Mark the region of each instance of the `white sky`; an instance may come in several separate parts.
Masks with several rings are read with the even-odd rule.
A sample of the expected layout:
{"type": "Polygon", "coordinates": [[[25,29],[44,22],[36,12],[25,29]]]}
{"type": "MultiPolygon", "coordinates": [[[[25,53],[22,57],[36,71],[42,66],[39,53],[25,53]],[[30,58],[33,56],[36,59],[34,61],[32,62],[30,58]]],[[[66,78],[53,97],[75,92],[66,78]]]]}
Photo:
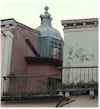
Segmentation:
{"type": "Polygon", "coordinates": [[[39,19],[40,14],[44,12],[44,6],[49,6],[49,13],[52,15],[53,19],[52,23],[54,27],[60,31],[62,36],[63,36],[63,28],[61,24],[61,20],[73,19],[84,18],[93,18],[98,17],[97,14],[97,0],[0,0],[0,11],[1,9],[0,19],[13,18],[15,18],[15,20],[33,28],[35,28],[40,25],[40,17],[39,19]]]}

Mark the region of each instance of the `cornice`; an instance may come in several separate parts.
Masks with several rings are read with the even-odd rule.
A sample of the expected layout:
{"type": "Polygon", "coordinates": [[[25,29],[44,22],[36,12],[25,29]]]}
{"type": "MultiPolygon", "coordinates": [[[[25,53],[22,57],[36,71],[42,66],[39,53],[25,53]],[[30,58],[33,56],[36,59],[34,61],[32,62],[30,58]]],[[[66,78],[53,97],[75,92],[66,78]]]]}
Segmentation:
{"type": "Polygon", "coordinates": [[[16,21],[14,18],[9,18],[11,19],[6,19],[0,20],[1,24],[0,22],[0,26],[2,31],[15,29],[16,27],[20,27],[29,31],[34,32],[39,34],[39,31],[36,30],[32,28],[21,23],[16,21]]]}
{"type": "Polygon", "coordinates": [[[62,24],[64,27],[64,29],[73,29],[86,28],[92,28],[96,27],[94,28],[98,27],[98,18],[91,18],[87,19],[81,19],[67,20],[62,20],[62,24]]]}
{"type": "Polygon", "coordinates": [[[6,19],[0,20],[1,23],[0,24],[1,30],[5,31],[6,30],[10,30],[15,28],[17,24],[15,19],[11,18],[12,19],[6,19]]]}

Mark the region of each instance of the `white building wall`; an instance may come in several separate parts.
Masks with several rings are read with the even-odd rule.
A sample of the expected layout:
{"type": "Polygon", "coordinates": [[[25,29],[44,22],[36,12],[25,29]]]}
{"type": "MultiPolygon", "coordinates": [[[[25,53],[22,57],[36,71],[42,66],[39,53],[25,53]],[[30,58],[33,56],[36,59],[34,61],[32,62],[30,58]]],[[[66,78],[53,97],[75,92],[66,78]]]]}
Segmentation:
{"type": "Polygon", "coordinates": [[[82,28],[72,29],[64,29],[64,48],[63,65],[63,69],[64,67],[62,76],[63,77],[62,79],[64,84],[68,83],[69,82],[75,82],[75,83],[81,80],[85,81],[86,82],[93,80],[97,81],[97,74],[96,70],[98,70],[94,68],[91,70],[90,68],[88,72],[88,69],[86,69],[82,68],[81,71],[81,76],[80,73],[80,69],[76,69],[74,68],[72,72],[72,69],[66,69],[65,67],[85,67],[98,66],[98,29],[96,27],[84,28],[80,27],[82,28]],[[84,53],[83,54],[87,55],[87,56],[89,60],[86,60],[82,61],[78,58],[77,57],[75,54],[77,54],[81,55],[81,51],[80,53],[78,53],[80,48],[83,48],[80,50],[84,50],[84,53]],[[71,51],[72,49],[72,54],[70,55],[68,55],[70,49],[71,51]],[[73,58],[71,59],[67,58],[69,57],[73,58]],[[85,71],[85,75],[84,73],[85,71]]]}
{"type": "MultiPolygon", "coordinates": [[[[91,56],[92,60],[90,61],[86,61],[84,64],[83,62],[79,62],[77,59],[72,62],[70,62],[71,66],[91,66],[98,65],[98,30],[95,28],[88,28],[86,29],[78,29],[68,30],[64,30],[64,60],[66,60],[68,55],[68,53],[67,55],[69,49],[72,48],[75,50],[73,51],[79,50],[77,49],[82,48],[86,51],[87,55],[93,55],[93,59],[91,56]]],[[[67,66],[65,65],[69,63],[66,61],[64,61],[64,66],[67,66]]]]}
{"type": "Polygon", "coordinates": [[[11,62],[12,47],[13,38],[13,34],[9,31],[5,30],[7,31],[4,31],[1,37],[1,43],[2,53],[2,57],[1,72],[1,78],[2,76],[1,85],[1,90],[2,88],[1,92],[3,95],[3,91],[4,93],[8,91],[8,88],[9,80],[10,79],[6,78],[5,81],[3,77],[6,77],[9,75],[11,62]]]}

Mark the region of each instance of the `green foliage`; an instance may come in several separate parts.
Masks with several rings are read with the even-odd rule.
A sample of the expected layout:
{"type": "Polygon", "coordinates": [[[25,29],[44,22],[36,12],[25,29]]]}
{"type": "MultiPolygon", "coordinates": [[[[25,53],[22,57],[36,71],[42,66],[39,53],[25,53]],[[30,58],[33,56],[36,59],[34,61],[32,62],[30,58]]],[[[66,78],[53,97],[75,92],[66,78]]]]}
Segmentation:
{"type": "Polygon", "coordinates": [[[92,80],[88,82],[85,82],[81,80],[82,81],[80,81],[76,83],[72,82],[73,83],[63,84],[63,89],[70,88],[97,88],[98,87],[98,83],[96,81],[92,80]]]}

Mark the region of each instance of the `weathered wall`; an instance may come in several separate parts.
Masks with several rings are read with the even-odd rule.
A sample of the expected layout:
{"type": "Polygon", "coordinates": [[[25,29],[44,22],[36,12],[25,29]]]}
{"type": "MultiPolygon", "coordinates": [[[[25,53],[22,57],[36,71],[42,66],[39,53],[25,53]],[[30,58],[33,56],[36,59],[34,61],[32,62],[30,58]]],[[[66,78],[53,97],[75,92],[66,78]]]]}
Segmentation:
{"type": "Polygon", "coordinates": [[[48,82],[48,77],[55,76],[59,77],[60,79],[61,75],[61,72],[55,68],[56,67],[52,65],[48,65],[43,63],[42,65],[38,63],[38,64],[31,65],[27,65],[26,69],[26,73],[22,74],[22,75],[17,73],[16,77],[17,76],[14,80],[13,78],[11,85],[14,90],[15,91],[13,92],[13,90],[11,90],[13,95],[13,93],[14,93],[17,92],[15,93],[21,92],[25,92],[32,93],[30,92],[37,94],[35,93],[40,93],[46,91],[47,86],[48,82]],[[20,76],[18,79],[17,77],[20,75],[20,76]]]}
{"type": "MultiPolygon", "coordinates": [[[[98,65],[98,32],[97,28],[85,28],[87,29],[81,28],[83,29],[76,29],[68,30],[64,30],[64,36],[65,34],[64,41],[64,60],[68,60],[63,62],[63,66],[66,66],[67,65],[69,60],[68,59],[68,53],[70,48],[74,49],[73,50],[73,52],[77,52],[78,54],[78,49],[81,48],[85,50],[85,55],[86,53],[89,57],[89,55],[93,55],[93,58],[92,56],[90,61],[87,61],[83,62],[78,60],[77,58],[73,57],[74,58],[73,61],[71,61],[68,63],[72,66],[94,66],[98,65]]],[[[81,53],[80,54],[81,56],[81,53]]]]}
{"type": "Polygon", "coordinates": [[[26,75],[27,71],[27,66],[25,58],[26,56],[30,56],[34,57],[35,55],[33,51],[32,53],[32,51],[27,44],[25,40],[28,39],[29,39],[31,43],[37,51],[37,49],[38,33],[36,32],[34,32],[34,30],[25,26],[22,24],[18,24],[14,30],[12,32],[14,36],[13,43],[12,54],[11,63],[10,76],[13,76],[10,79],[9,91],[12,93],[14,92],[13,89],[18,90],[18,92],[24,91],[26,86],[26,81],[27,83],[26,76],[25,78],[22,76],[26,75]],[[17,84],[15,87],[16,82],[17,84]],[[24,85],[23,83],[24,81],[24,85]]]}
{"type": "MultiPolygon", "coordinates": [[[[49,61],[44,64],[45,63],[39,63],[39,60],[37,65],[35,63],[32,65],[27,63],[25,59],[25,57],[35,57],[33,58],[37,57],[36,59],[38,59],[37,54],[36,56],[36,50],[38,53],[38,35],[39,33],[37,31],[30,28],[24,25],[17,22],[15,27],[12,22],[9,21],[12,19],[9,19],[6,24],[2,26],[4,26],[8,29],[9,29],[9,27],[12,34],[13,34],[12,45],[12,52],[8,55],[11,57],[10,62],[11,63],[7,64],[10,68],[9,75],[5,75],[7,76],[7,80],[10,80],[9,85],[8,93],[15,94],[23,92],[31,92],[35,93],[39,92],[45,88],[47,84],[48,77],[52,75],[59,77],[61,77],[61,72],[57,69],[56,68],[54,64],[52,62],[52,65],[49,64],[49,61]],[[30,49],[26,42],[26,39],[28,39],[31,43],[33,46],[33,48],[30,49]],[[32,50],[34,47],[35,51],[35,52],[32,52],[32,50]],[[11,27],[9,26],[13,26],[14,27],[13,28],[10,28],[11,27]]],[[[9,42],[10,43],[8,47],[8,49],[11,43],[9,42]]],[[[6,21],[5,19],[4,21],[6,21]]]]}
{"type": "Polygon", "coordinates": [[[30,49],[26,43],[25,40],[28,39],[29,39],[32,44],[35,48],[36,50],[37,48],[37,42],[38,34],[31,29],[28,29],[30,28],[24,26],[20,24],[18,24],[18,25],[13,32],[14,36],[13,43],[12,58],[11,67],[11,73],[14,73],[18,72],[23,73],[26,71],[26,63],[24,57],[27,56],[35,56],[35,55],[30,49]]]}
{"type": "Polygon", "coordinates": [[[64,67],[85,67],[98,66],[98,28],[96,27],[90,27],[84,28],[84,25],[83,27],[77,28],[68,29],[64,29],[64,48],[63,65],[64,69],[63,70],[63,83],[68,83],[68,81],[71,82],[77,82],[81,80],[84,80],[82,81],[87,82],[93,80],[97,81],[98,79],[97,69],[94,68],[94,69],[83,68],[83,69],[76,68],[75,70],[75,68],[70,70],[71,69],[67,69],[64,67]],[[80,73],[81,71],[81,75],[80,73]]]}
{"type": "Polygon", "coordinates": [[[44,62],[41,66],[41,64],[28,65],[27,70],[28,76],[33,78],[32,79],[31,81],[29,77],[27,87],[29,88],[26,88],[31,90],[31,87],[34,93],[41,92],[47,88],[48,77],[49,77],[53,76],[51,77],[56,76],[60,78],[61,77],[61,73],[54,65],[44,64],[44,62]]]}

